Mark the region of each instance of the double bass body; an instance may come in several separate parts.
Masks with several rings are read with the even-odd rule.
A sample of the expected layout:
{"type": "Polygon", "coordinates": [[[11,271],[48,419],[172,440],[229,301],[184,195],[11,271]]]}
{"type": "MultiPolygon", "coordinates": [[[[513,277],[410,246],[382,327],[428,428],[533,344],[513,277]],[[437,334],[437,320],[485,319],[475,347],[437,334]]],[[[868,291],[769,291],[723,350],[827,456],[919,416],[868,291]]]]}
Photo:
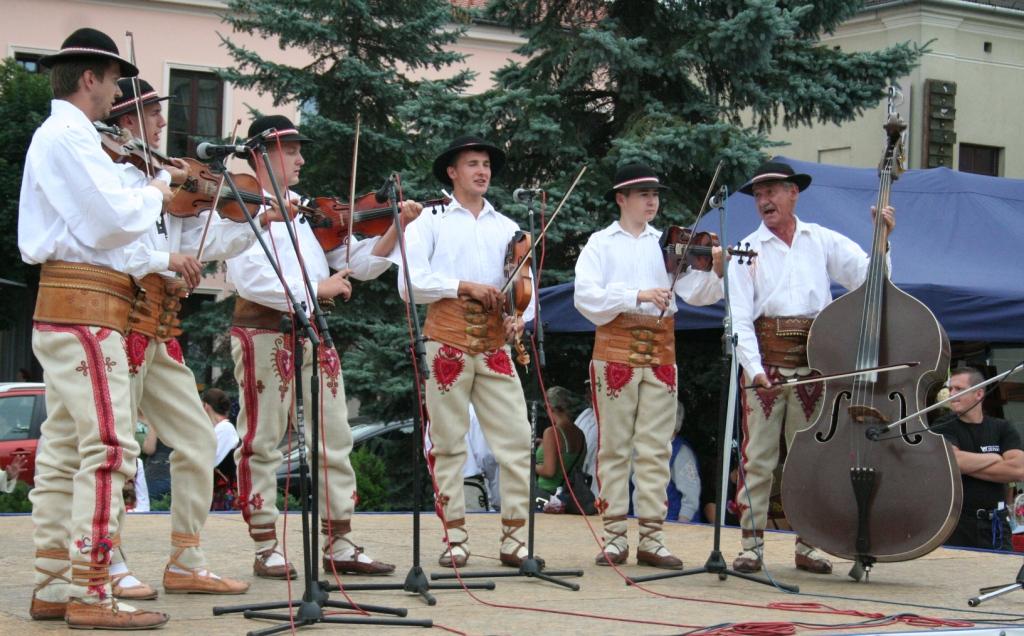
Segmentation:
{"type": "MultiPolygon", "coordinates": [[[[898,430],[881,434],[878,441],[869,440],[869,429],[897,420],[924,407],[930,388],[946,379],[950,356],[949,340],[932,313],[922,303],[886,280],[883,291],[877,366],[917,361],[916,367],[878,374],[868,393],[852,379],[827,382],[817,420],[795,436],[784,467],[782,493],[787,519],[804,541],[839,557],[853,559],[869,556],[878,561],[903,561],[924,555],[943,543],[957,523],[962,499],[960,475],[953,453],[941,435],[925,430],[924,417],[902,424],[898,430]],[[858,505],[854,480],[873,473],[866,507],[858,505]],[[863,536],[868,543],[858,545],[863,536]]],[[[852,369],[850,353],[858,350],[859,324],[867,290],[864,286],[832,302],[813,323],[808,340],[809,366],[823,374],[842,373],[852,369]]]]}

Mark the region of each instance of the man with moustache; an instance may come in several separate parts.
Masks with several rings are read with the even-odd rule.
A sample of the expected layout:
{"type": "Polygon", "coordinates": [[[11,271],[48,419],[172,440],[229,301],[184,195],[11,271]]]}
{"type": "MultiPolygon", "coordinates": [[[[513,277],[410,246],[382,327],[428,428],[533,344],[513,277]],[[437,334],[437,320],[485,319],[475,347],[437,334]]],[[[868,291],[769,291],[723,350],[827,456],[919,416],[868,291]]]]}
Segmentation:
{"type": "MultiPolygon", "coordinates": [[[[780,436],[788,448],[796,432],[806,427],[812,420],[820,401],[823,385],[818,382],[794,387],[773,387],[773,383],[810,373],[806,356],[807,335],[814,317],[831,301],[830,282],[834,281],[851,290],[864,283],[870,258],[855,242],[825,227],[799,219],[795,213],[799,194],[811,184],[811,176],[797,173],[786,163],[770,161],[761,165],[739,192],[752,196],[763,223],[741,242],[759,255],[752,267],[729,263],[730,303],[734,329],[737,336],[737,355],[748,384],[757,385],[757,390],[742,392],[743,414],[742,471],[737,496],[742,532],[742,550],[733,563],[734,570],[751,574],[762,569],[763,538],[774,471],[779,463],[780,436]]],[[[830,574],[833,566],[825,554],[796,537],[795,567],[813,573],[830,574]]],[[[890,234],[895,226],[895,210],[888,206],[881,211],[890,234]]]]}
{"type": "Polygon", "coordinates": [[[147,629],[167,623],[167,614],[140,610],[113,600],[110,577],[111,555],[118,544],[124,482],[133,477],[139,448],[133,434],[135,419],[131,406],[130,381],[124,338],[138,290],[126,271],[131,244],[158,220],[162,204],[172,196],[167,184],[157,179],[131,187],[122,184],[120,172],[101,148],[99,135],[91,122],[108,118],[113,101],[119,96],[118,77],[137,75],[137,68],[122,58],[109,35],[85,27],[68,36],[57,53],[40,60],[49,68],[54,97],[50,116],[36,132],[26,156],[19,211],[18,243],[24,262],[42,265],[33,333],[33,350],[44,370],[48,415],[41,432],[47,441],[37,457],[36,485],[32,492],[36,575],[30,610],[33,619],[64,619],[72,628],[147,629]]]}

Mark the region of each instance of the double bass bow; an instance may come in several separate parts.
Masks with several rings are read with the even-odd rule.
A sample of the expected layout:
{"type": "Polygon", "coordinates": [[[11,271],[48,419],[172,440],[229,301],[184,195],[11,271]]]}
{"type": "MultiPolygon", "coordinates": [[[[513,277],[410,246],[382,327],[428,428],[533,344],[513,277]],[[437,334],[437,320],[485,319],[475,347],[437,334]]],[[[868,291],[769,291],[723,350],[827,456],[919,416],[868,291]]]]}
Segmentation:
{"type": "Polygon", "coordinates": [[[946,379],[951,350],[947,335],[929,308],[890,282],[886,260],[887,230],[881,211],[888,205],[892,183],[902,171],[902,133],[906,126],[894,111],[890,100],[886,147],[882,158],[871,255],[866,280],[861,286],[828,305],[812,323],[807,346],[808,366],[827,376],[842,376],[825,381],[820,411],[811,425],[795,434],[783,471],[782,496],[787,519],[804,541],[833,555],[855,561],[850,574],[857,581],[867,575],[875,562],[895,562],[917,558],[940,546],[957,525],[962,499],[961,477],[953,452],[942,436],[928,430],[919,413],[932,387],[946,379]],[[910,414],[917,414],[883,438],[878,434],[910,414]]]}

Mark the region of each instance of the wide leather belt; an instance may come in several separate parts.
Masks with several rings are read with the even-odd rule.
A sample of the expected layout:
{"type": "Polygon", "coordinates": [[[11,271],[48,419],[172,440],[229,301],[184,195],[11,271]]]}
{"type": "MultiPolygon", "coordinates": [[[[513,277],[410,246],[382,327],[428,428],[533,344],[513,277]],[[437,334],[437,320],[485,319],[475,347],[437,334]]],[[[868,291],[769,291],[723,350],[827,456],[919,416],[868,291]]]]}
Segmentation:
{"type": "Polygon", "coordinates": [[[505,336],[502,318],[498,311],[487,313],[479,301],[463,299],[442,299],[429,305],[423,332],[426,338],[456,347],[460,350],[476,354],[500,348],[505,345],[505,336]]]}
{"type": "Polygon", "coordinates": [[[609,323],[597,327],[596,331],[593,358],[600,361],[625,363],[633,367],[650,367],[676,363],[675,346],[674,321],[670,315],[660,320],[655,316],[642,314],[622,313],[609,323]]]}
{"type": "Polygon", "coordinates": [[[807,353],[806,348],[808,335],[813,319],[802,317],[767,317],[763,316],[755,320],[754,326],[763,365],[787,368],[807,367],[807,353]]]}
{"type": "Polygon", "coordinates": [[[130,331],[137,332],[163,342],[181,335],[180,321],[177,317],[181,307],[181,299],[188,296],[188,288],[183,280],[165,277],[154,272],[142,278],[139,282],[144,291],[145,303],[139,306],[132,313],[130,320],[130,331]]]}
{"type": "Polygon", "coordinates": [[[286,312],[278,310],[250,301],[238,296],[235,300],[235,304],[232,322],[232,326],[282,331],[282,318],[290,318],[286,312]]]}
{"type": "Polygon", "coordinates": [[[48,323],[82,325],[110,328],[122,334],[126,333],[130,325],[129,318],[133,310],[144,302],[139,288],[130,276],[102,266],[64,261],[50,261],[42,265],[37,301],[33,317],[35,321],[48,323]]]}

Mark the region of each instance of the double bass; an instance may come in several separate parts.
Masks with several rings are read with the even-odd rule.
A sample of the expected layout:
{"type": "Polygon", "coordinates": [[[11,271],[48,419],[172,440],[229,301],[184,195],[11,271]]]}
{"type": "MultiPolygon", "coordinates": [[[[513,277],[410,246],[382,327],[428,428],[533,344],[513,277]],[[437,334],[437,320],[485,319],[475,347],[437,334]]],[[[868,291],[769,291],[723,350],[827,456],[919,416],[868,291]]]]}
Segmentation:
{"type": "Polygon", "coordinates": [[[855,561],[849,576],[860,581],[876,562],[896,562],[920,557],[941,545],[957,525],[962,499],[961,477],[953,452],[942,436],[927,430],[927,423],[921,415],[888,432],[885,426],[923,408],[931,389],[947,378],[951,348],[945,331],[928,307],[890,282],[886,258],[887,230],[881,210],[888,205],[892,183],[901,173],[903,123],[891,109],[886,125],[887,143],[880,166],[880,184],[868,272],[864,284],[828,305],[812,323],[807,344],[808,365],[823,376],[902,363],[918,363],[889,372],[868,372],[825,383],[820,411],[814,423],[795,434],[783,471],[782,496],[787,519],[802,540],[833,555],[855,561]]]}

